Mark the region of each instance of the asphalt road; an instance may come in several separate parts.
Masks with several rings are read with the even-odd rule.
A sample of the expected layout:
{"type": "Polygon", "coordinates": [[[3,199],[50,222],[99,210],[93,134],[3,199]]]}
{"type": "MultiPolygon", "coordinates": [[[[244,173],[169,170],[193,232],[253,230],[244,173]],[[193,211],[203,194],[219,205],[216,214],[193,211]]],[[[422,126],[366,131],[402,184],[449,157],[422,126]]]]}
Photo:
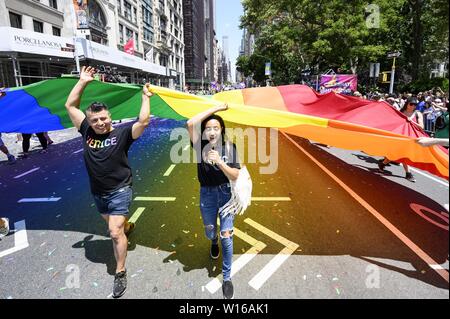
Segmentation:
{"type": "MultiPolygon", "coordinates": [[[[405,181],[402,167],[392,164],[384,174],[377,171],[376,159],[361,152],[330,148],[296,137],[289,139],[280,133],[278,137],[278,168],[274,174],[260,174],[260,168],[266,164],[249,163],[248,168],[253,180],[253,195],[255,199],[245,214],[236,218],[235,225],[233,280],[236,298],[449,298],[448,268],[449,246],[448,219],[448,182],[424,173],[415,173],[417,183],[405,181]]],[[[115,267],[112,245],[104,222],[96,211],[90,191],[81,151],[81,140],[73,129],[50,134],[56,141],[45,154],[38,153],[39,145],[28,159],[19,159],[15,165],[7,165],[2,156],[0,163],[1,215],[9,218],[15,231],[0,241],[0,298],[110,298],[115,267]]],[[[192,163],[173,164],[170,159],[170,149],[176,143],[169,138],[173,128],[184,126],[182,122],[153,118],[150,127],[131,148],[129,156],[134,178],[134,193],[130,216],[136,220],[136,231],[130,236],[127,263],[129,288],[123,298],[223,298],[220,287],[221,259],[212,262],[209,257],[209,243],[205,238],[199,210],[199,186],[196,175],[196,165],[192,163]]],[[[16,155],[19,149],[10,135],[9,145],[16,155]]]]}

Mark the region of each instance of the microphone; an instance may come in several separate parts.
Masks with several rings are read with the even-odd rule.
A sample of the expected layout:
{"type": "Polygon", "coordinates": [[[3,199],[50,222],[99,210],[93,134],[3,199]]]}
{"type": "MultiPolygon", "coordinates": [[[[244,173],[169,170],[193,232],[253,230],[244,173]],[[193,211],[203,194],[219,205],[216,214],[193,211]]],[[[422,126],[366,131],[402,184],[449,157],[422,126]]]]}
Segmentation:
{"type": "MultiPolygon", "coordinates": [[[[212,148],[213,152],[215,150],[215,146],[213,144],[212,148]]],[[[215,165],[215,162],[213,161],[211,161],[211,165],[215,165]]]]}

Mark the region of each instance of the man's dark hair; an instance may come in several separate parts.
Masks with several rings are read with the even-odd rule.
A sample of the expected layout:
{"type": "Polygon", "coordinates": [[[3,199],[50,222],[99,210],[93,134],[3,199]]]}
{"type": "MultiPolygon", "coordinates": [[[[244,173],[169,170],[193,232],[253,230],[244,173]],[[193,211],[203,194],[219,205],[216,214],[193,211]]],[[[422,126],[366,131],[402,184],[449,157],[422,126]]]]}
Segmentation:
{"type": "Polygon", "coordinates": [[[222,144],[225,143],[225,130],[226,128],[223,119],[218,115],[214,114],[209,116],[201,122],[201,131],[202,137],[206,127],[206,123],[211,120],[216,120],[220,123],[221,129],[222,144]]]}
{"type": "Polygon", "coordinates": [[[106,104],[99,102],[93,102],[86,110],[86,112],[95,113],[101,112],[101,111],[105,110],[109,111],[108,107],[106,104]]]}

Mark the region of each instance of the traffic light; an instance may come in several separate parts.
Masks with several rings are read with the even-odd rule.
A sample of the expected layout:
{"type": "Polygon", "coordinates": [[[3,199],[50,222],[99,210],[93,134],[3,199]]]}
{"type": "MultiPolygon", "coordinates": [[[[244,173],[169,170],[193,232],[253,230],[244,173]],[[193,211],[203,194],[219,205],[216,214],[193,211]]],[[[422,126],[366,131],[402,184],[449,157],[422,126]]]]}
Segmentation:
{"type": "Polygon", "coordinates": [[[384,83],[390,83],[391,71],[383,71],[382,73],[381,71],[379,78],[379,82],[384,83]]]}

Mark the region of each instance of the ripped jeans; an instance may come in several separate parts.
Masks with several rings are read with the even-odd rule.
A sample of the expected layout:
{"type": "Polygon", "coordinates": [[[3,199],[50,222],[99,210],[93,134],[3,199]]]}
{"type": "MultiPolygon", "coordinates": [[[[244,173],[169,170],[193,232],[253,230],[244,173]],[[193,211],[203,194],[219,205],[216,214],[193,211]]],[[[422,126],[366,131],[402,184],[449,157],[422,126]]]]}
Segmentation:
{"type": "MultiPolygon", "coordinates": [[[[206,237],[211,240],[213,244],[218,244],[217,227],[217,217],[220,206],[221,207],[231,199],[231,189],[229,184],[223,184],[219,186],[201,186],[200,191],[200,206],[206,237]]],[[[223,259],[222,269],[224,281],[230,280],[233,251],[233,226],[234,216],[228,214],[226,217],[220,216],[220,234],[223,259]],[[230,236],[226,237],[224,235],[224,231],[229,231],[230,236]]]]}

